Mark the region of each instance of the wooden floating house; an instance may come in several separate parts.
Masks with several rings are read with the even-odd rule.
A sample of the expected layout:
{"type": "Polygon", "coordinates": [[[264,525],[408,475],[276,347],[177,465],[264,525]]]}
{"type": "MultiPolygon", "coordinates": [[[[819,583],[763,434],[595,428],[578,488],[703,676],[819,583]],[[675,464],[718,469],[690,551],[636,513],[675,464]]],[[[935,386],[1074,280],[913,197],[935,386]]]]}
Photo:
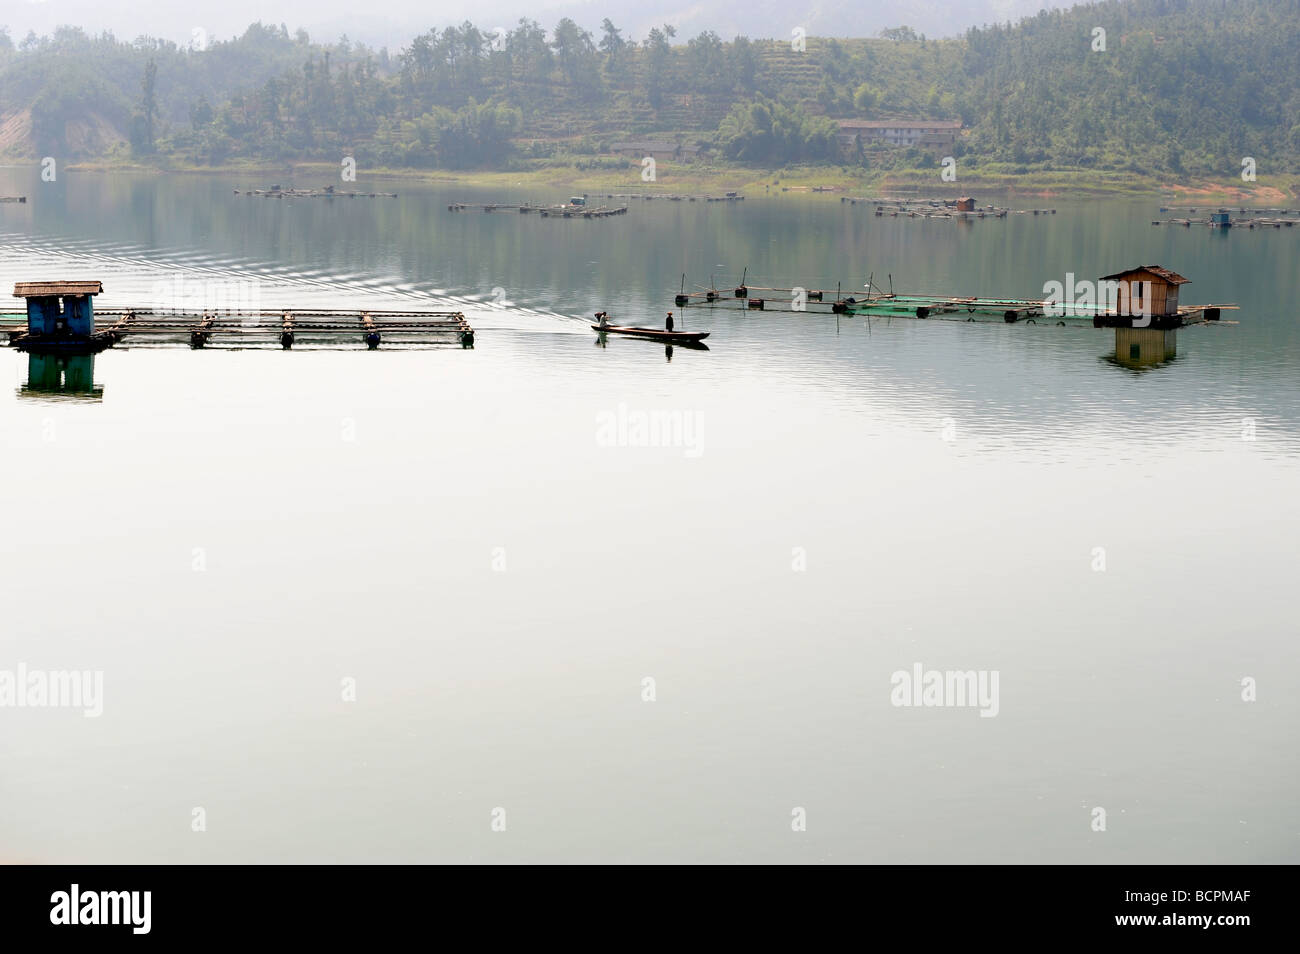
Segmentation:
{"type": "Polygon", "coordinates": [[[92,298],[103,291],[99,281],[17,283],[14,294],[27,302],[27,325],[0,325],[0,334],[7,334],[10,344],[25,352],[48,354],[94,354],[129,338],[133,342],[154,344],[185,343],[198,350],[213,342],[242,347],[273,345],[289,350],[297,342],[336,347],[351,340],[374,350],[385,340],[405,345],[446,343],[449,338],[467,348],[474,345],[474,331],[461,312],[303,309],[213,311],[193,314],[145,308],[102,310],[97,313],[104,326],[97,330],[92,298]]]}
{"type": "Polygon", "coordinates": [[[28,201],[26,196],[0,196],[0,203],[13,203],[24,204],[28,201]]]}
{"type": "MultiPolygon", "coordinates": [[[[1135,316],[1139,319],[1150,315],[1152,325],[1163,326],[1179,323],[1179,289],[1188,279],[1162,266],[1153,265],[1136,267],[1102,277],[1103,282],[1116,282],[1118,286],[1118,306],[1113,314],[1100,314],[1095,317],[1103,326],[1132,327],[1135,316]]],[[[1218,320],[1217,309],[1210,320],[1218,320]]]]}

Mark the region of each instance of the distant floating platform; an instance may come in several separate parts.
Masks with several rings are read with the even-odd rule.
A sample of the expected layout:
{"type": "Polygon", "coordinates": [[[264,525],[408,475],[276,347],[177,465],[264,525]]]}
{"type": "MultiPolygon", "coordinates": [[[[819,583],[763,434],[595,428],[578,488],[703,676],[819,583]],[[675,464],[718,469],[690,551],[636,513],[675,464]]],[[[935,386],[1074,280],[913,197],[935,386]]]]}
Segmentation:
{"type": "Polygon", "coordinates": [[[1035,209],[1012,209],[993,206],[976,206],[970,196],[955,199],[842,196],[839,201],[852,205],[874,205],[876,217],[886,216],[898,218],[933,218],[963,220],[968,219],[1005,218],[1009,215],[1055,215],[1057,210],[1053,208],[1035,209]]]}
{"type": "Polygon", "coordinates": [[[679,307],[731,308],[737,310],[793,313],[807,316],[826,314],[866,317],[891,317],[979,322],[984,321],[1075,326],[1171,329],[1211,322],[1230,324],[1235,322],[1220,322],[1224,310],[1236,310],[1238,306],[1230,304],[1183,305],[1173,314],[1134,317],[1115,313],[1103,306],[1080,305],[1039,300],[961,297],[933,295],[875,294],[869,296],[836,298],[829,292],[806,290],[796,299],[789,289],[764,289],[748,285],[743,296],[734,297],[717,292],[699,292],[675,295],[674,303],[679,307]],[[752,292],[763,292],[762,297],[750,297],[752,292]]]}
{"type": "Polygon", "coordinates": [[[1293,228],[1296,224],[1297,219],[1279,218],[1217,218],[1210,219],[1198,219],[1178,218],[1163,220],[1153,220],[1151,224],[1155,226],[1163,225],[1188,228],[1195,226],[1226,230],[1231,229],[1269,229],[1293,228]]]}
{"type": "Polygon", "coordinates": [[[187,344],[195,350],[209,345],[238,348],[277,347],[288,349],[297,344],[336,347],[359,344],[373,350],[386,343],[397,347],[457,343],[466,348],[474,346],[474,331],[461,312],[308,310],[237,311],[188,315],[144,309],[99,310],[95,316],[100,328],[88,336],[30,334],[26,326],[0,324],[0,335],[7,335],[11,345],[22,351],[61,354],[83,354],[100,352],[121,342],[160,345],[187,344]]]}
{"type": "Polygon", "coordinates": [[[448,205],[448,212],[465,212],[476,210],[486,213],[503,212],[516,212],[522,214],[536,213],[541,217],[597,219],[626,214],[628,210],[628,206],[612,207],[596,207],[569,204],[548,206],[531,204],[481,203],[455,202],[448,205]]]}
{"type": "Polygon", "coordinates": [[[1162,213],[1182,212],[1195,213],[1235,213],[1241,215],[1260,215],[1275,216],[1300,215],[1300,209],[1281,208],[1210,206],[1163,206],[1158,209],[1162,213]]]}
{"type": "Polygon", "coordinates": [[[269,190],[234,190],[235,195],[276,199],[287,198],[362,198],[397,197],[396,193],[354,191],[342,191],[329,187],[319,190],[299,190],[291,189],[285,190],[273,187],[269,190]]]}
{"type": "Polygon", "coordinates": [[[877,294],[854,300],[849,298],[845,314],[865,316],[891,316],[969,321],[998,320],[1008,323],[1075,325],[1085,322],[1099,328],[1133,328],[1174,329],[1190,325],[1221,321],[1221,311],[1236,310],[1238,306],[1229,304],[1182,305],[1169,314],[1135,315],[1122,314],[1105,305],[1089,305],[1041,300],[877,294]]]}
{"type": "Polygon", "coordinates": [[[710,194],[687,194],[642,192],[634,193],[603,194],[604,198],[629,200],[634,199],[648,201],[654,200],[699,202],[726,202],[743,201],[746,196],[737,192],[726,192],[720,195],[710,194]]]}
{"type": "Polygon", "coordinates": [[[15,203],[24,204],[28,201],[26,196],[0,196],[0,203],[15,203]]]}

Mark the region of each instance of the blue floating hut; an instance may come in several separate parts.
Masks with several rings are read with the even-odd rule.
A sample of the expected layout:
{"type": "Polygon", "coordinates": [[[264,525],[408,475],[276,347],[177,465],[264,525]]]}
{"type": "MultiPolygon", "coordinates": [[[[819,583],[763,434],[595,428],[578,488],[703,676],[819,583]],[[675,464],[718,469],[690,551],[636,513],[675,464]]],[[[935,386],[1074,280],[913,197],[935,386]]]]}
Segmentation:
{"type": "Polygon", "coordinates": [[[94,337],[93,296],[102,293],[102,283],[98,281],[65,281],[61,282],[22,282],[14,284],[14,297],[25,299],[28,323],[28,334],[45,338],[78,339],[94,337]]]}

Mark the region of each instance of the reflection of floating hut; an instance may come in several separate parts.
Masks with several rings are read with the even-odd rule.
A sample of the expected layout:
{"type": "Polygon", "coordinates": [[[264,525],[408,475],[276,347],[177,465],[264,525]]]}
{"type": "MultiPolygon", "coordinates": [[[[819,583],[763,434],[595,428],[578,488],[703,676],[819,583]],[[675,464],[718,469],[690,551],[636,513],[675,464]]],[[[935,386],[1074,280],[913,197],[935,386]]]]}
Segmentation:
{"type": "Polygon", "coordinates": [[[1176,357],[1176,329],[1139,328],[1115,328],[1115,361],[1125,367],[1137,369],[1156,366],[1176,357]]]}
{"type": "Polygon", "coordinates": [[[18,391],[19,397],[53,400],[64,400],[98,402],[103,400],[103,388],[94,384],[94,366],[95,356],[91,354],[65,355],[46,353],[30,353],[28,357],[28,372],[27,381],[18,391]]]}

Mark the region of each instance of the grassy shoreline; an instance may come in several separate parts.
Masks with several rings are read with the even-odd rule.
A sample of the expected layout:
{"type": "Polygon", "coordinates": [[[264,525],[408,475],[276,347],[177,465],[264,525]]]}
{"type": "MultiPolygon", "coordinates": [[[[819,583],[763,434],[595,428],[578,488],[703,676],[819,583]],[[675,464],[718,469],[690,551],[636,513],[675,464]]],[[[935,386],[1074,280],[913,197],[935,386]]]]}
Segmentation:
{"type": "MultiPolygon", "coordinates": [[[[529,187],[587,191],[719,193],[732,190],[755,194],[799,193],[818,188],[842,195],[913,193],[921,196],[972,193],[1067,198],[1125,197],[1162,197],[1201,202],[1281,203],[1300,195],[1300,179],[1275,175],[1249,184],[1233,178],[1173,180],[1154,176],[1084,170],[1018,171],[974,166],[962,171],[957,182],[942,182],[937,168],[877,172],[830,165],[766,169],[730,164],[681,164],[660,162],[656,182],[642,182],[638,163],[622,169],[585,169],[575,165],[547,164],[519,170],[450,170],[388,168],[360,169],[358,178],[454,183],[473,188],[502,187],[529,187]]],[[[70,171],[119,172],[159,175],[223,175],[321,179],[320,183],[297,182],[298,187],[328,183],[337,176],[339,166],[325,162],[235,162],[210,166],[164,160],[150,163],[128,160],[70,163],[70,171]]],[[[342,189],[351,184],[334,182],[342,189]]]]}

